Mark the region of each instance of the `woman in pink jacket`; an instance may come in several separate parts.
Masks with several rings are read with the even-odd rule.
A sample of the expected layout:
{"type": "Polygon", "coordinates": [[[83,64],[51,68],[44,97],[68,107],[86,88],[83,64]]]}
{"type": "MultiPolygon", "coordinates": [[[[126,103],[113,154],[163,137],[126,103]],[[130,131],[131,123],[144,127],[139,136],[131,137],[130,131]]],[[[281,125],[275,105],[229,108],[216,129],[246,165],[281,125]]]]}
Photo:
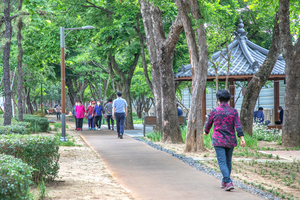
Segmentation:
{"type": "Polygon", "coordinates": [[[82,131],[83,121],[83,119],[85,115],[85,108],[82,104],[82,100],[81,102],[79,99],[78,104],[79,102],[78,106],[76,106],[75,110],[76,114],[77,122],[76,120],[77,126],[77,131],[80,131],[78,130],[82,131]]]}

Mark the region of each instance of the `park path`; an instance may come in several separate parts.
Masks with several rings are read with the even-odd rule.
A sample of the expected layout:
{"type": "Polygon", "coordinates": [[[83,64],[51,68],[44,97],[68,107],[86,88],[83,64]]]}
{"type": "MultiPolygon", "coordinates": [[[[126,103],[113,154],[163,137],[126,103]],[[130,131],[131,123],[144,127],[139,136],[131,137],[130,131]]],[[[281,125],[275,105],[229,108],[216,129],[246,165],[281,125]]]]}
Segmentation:
{"type": "Polygon", "coordinates": [[[94,131],[84,130],[81,135],[85,142],[96,151],[103,161],[113,177],[123,186],[131,192],[135,199],[150,200],[190,200],[194,199],[213,200],[238,200],[243,199],[248,200],[260,199],[252,194],[237,189],[231,192],[226,192],[220,189],[220,181],[187,165],[176,158],[166,153],[162,152],[150,147],[144,143],[136,141],[130,137],[125,135],[123,140],[117,138],[117,133],[103,128],[101,131],[94,131]]]}

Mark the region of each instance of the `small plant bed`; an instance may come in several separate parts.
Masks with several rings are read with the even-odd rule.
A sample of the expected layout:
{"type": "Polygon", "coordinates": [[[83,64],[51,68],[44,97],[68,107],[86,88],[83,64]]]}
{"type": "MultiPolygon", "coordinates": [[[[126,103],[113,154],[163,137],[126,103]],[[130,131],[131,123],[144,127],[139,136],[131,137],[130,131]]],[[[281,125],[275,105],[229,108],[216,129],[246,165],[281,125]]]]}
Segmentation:
{"type": "MultiPolygon", "coordinates": [[[[293,163],[273,162],[268,161],[264,162],[258,162],[255,160],[251,161],[247,161],[233,162],[232,174],[232,178],[249,185],[254,186],[258,188],[269,192],[280,198],[285,199],[300,199],[300,171],[299,173],[300,163],[298,162],[293,163]]],[[[214,159],[210,161],[204,161],[202,163],[218,172],[220,172],[217,161],[218,160],[214,159]]]]}

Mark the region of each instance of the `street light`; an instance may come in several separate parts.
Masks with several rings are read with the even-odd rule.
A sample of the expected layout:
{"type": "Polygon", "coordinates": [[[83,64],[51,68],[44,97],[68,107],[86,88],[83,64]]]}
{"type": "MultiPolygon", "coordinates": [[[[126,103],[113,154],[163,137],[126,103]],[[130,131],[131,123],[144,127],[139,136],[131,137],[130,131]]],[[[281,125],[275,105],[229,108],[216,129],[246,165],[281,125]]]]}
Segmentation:
{"type": "Polygon", "coordinates": [[[69,33],[70,33],[75,30],[84,29],[92,29],[95,27],[91,26],[83,26],[85,27],[72,28],[68,28],[60,27],[60,34],[61,52],[61,98],[62,98],[61,102],[61,106],[62,110],[61,109],[62,119],[62,136],[60,140],[63,142],[65,142],[67,141],[66,134],[66,119],[65,100],[65,59],[65,39],[69,33]],[[65,34],[65,30],[70,30],[66,35],[65,34]]]}

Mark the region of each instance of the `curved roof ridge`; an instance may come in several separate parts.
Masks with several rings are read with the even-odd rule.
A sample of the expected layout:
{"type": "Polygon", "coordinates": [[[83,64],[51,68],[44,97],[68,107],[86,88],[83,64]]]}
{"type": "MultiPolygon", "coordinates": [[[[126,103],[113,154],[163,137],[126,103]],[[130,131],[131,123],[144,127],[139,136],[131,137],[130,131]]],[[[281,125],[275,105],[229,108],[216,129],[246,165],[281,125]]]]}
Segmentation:
{"type": "MultiPolygon", "coordinates": [[[[267,55],[269,51],[269,50],[266,49],[248,40],[246,41],[248,46],[255,50],[259,50],[258,51],[266,56],[267,56],[267,55]]],[[[278,59],[280,60],[284,60],[285,59],[281,56],[283,55],[279,55],[278,59]]]]}

